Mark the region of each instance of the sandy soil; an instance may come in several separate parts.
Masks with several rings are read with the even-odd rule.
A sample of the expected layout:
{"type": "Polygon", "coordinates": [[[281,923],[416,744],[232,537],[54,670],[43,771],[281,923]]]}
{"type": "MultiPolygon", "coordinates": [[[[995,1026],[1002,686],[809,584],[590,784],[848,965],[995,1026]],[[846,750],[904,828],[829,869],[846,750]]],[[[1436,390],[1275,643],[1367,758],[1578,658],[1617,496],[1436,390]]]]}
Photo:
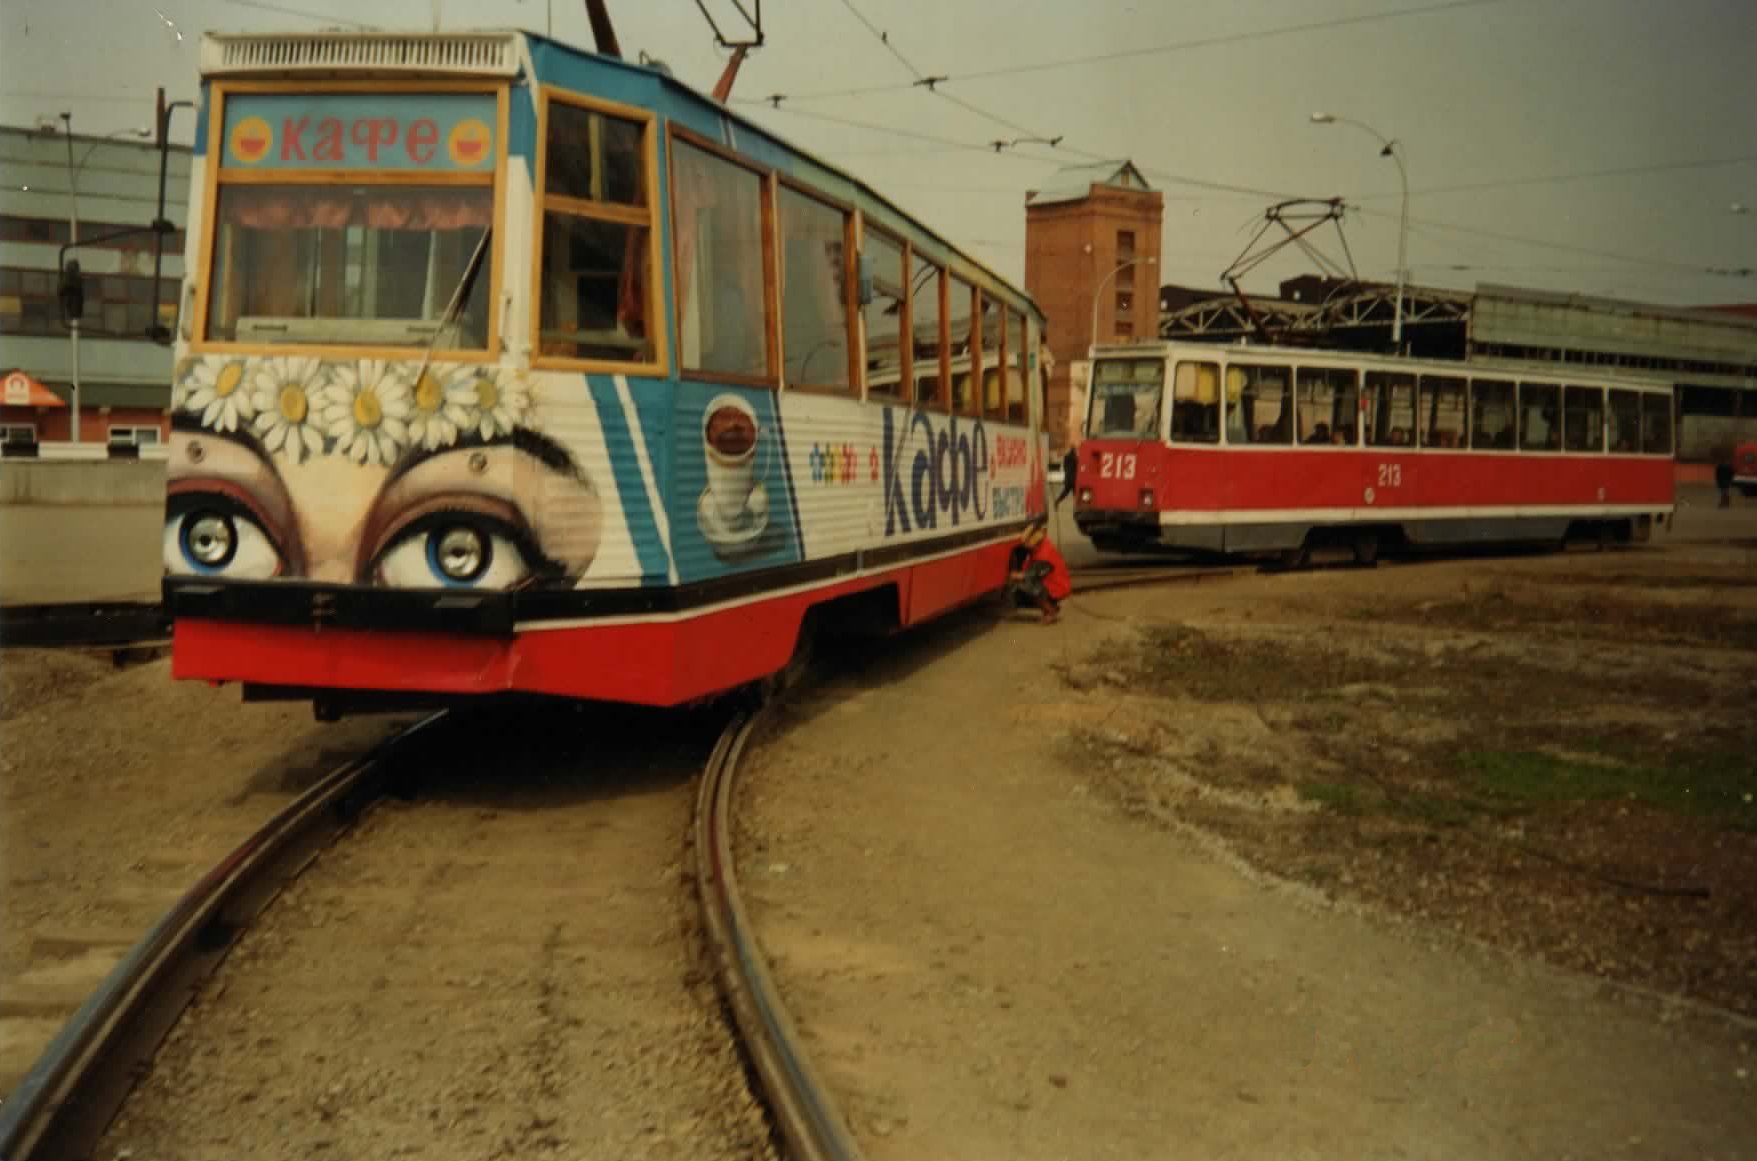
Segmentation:
{"type": "Polygon", "coordinates": [[[305,787],[407,719],[361,718],[325,727],[313,722],[308,706],[241,704],[237,690],[170,680],[168,660],[117,671],[104,653],[10,649],[0,652],[0,984],[0,1094],[9,1091],[58,1028],[133,941],[211,865],[305,787]]]}
{"type": "Polygon", "coordinates": [[[427,761],[411,801],[386,803],[313,866],[259,919],[179,1025],[99,1150],[102,1157],[166,1158],[450,1157],[771,1158],[765,1114],[751,1095],[699,949],[694,888],[682,866],[694,778],[714,739],[713,726],[680,717],[563,711],[525,716],[481,715],[461,720],[427,761]]]}
{"type": "MultiPolygon", "coordinates": [[[[1157,717],[1133,707],[1143,625],[1176,620],[1210,637],[1236,632],[1280,661],[1238,668],[1273,688],[1372,685],[1380,674],[1356,674],[1352,644],[1328,670],[1290,647],[1326,633],[1405,632],[1430,673],[1421,688],[1447,689],[1454,643],[1429,658],[1420,626],[1338,615],[1337,609],[1506,569],[1532,579],[1661,559],[1660,568],[1748,566],[1704,548],[1707,560],[1653,553],[1434,563],[1112,593],[1078,602],[1057,628],[971,616],[848,668],[801,702],[748,769],[740,802],[741,862],[781,987],[871,1157],[1757,1158],[1757,1025],[1728,1012],[1650,997],[1471,937],[1548,928],[1509,922],[1484,933],[1463,921],[1473,910],[1427,916],[1386,906],[1408,863],[1368,866],[1369,841],[1325,852],[1332,873],[1291,882],[1222,819],[1352,819],[1300,785],[1339,782],[1360,749],[1301,757],[1268,694],[1238,694],[1232,656],[1212,655],[1179,676],[1181,702],[1160,688],[1157,717]],[[1238,783],[1216,773],[1242,753],[1280,780],[1238,783]],[[1167,747],[1183,765],[1147,796],[1135,768],[1163,769],[1167,747]],[[1101,758],[1091,743],[1101,729],[1122,736],[1101,758]],[[1091,675],[1110,667],[1121,686],[1091,675]]],[[[1693,659],[1656,673],[1643,652],[1621,697],[1703,667],[1679,696],[1696,696],[1722,676],[1749,690],[1744,653],[1671,641],[1672,622],[1660,618],[1643,648],[1690,650],[1693,659]]],[[[1615,626],[1590,639],[1534,637],[1582,673],[1612,662],[1636,630],[1615,626]]],[[[1318,718],[1309,733],[1372,739],[1389,751],[1414,743],[1375,717],[1318,718]]],[[[1374,715],[1407,700],[1358,691],[1329,708],[1374,715]]],[[[1479,690],[1483,670],[1540,670],[1535,656],[1504,656],[1457,676],[1479,690]]],[[[1456,882],[1472,858],[1430,859],[1421,874],[1456,882]]],[[[1709,865],[1631,869],[1695,885],[1709,865]]],[[[1494,705],[1512,723],[1553,707],[1494,705]]],[[[1704,832],[1651,832],[1648,850],[1704,832]]],[[[1501,877],[1460,887],[1467,898],[1506,886],[1501,877]]],[[[1563,913],[1609,883],[1561,896],[1563,913]]],[[[1706,881],[1729,893],[1730,862],[1706,881]]],[[[1614,906],[1596,906],[1583,925],[1592,930],[1614,906]]]]}

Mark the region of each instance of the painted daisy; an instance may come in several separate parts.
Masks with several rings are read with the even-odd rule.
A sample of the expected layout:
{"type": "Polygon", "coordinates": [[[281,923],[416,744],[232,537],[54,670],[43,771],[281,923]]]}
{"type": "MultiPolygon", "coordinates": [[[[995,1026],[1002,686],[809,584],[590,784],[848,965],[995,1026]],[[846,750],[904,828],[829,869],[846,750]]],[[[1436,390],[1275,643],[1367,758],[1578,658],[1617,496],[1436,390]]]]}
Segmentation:
{"type": "Polygon", "coordinates": [[[199,416],[202,426],[218,431],[236,431],[253,417],[258,409],[252,392],[246,382],[246,365],[242,360],[216,357],[197,360],[178,384],[180,409],[199,416]]]}
{"type": "Polygon", "coordinates": [[[324,369],[317,359],[300,357],[279,357],[266,360],[256,368],[252,381],[256,413],[253,426],[268,451],[283,453],[296,462],[302,462],[306,455],[320,452],[325,444],[318,407],[324,392],[324,369]]]}
{"type": "MultiPolygon", "coordinates": [[[[467,366],[443,369],[430,367],[422,370],[410,393],[411,407],[407,418],[409,446],[420,446],[430,452],[456,442],[461,429],[474,426],[471,410],[455,398],[453,388],[472,387],[479,368],[467,366]]],[[[473,400],[474,394],[459,390],[459,397],[467,394],[473,400]]]]}
{"type": "Polygon", "coordinates": [[[322,394],[322,425],[339,450],[357,463],[389,466],[409,443],[408,417],[413,407],[410,388],[400,370],[393,365],[380,360],[362,360],[355,364],[344,364],[334,368],[333,377],[322,394]]]}
{"type": "Polygon", "coordinates": [[[447,384],[447,398],[465,408],[468,421],[459,425],[466,430],[473,428],[486,440],[499,435],[509,435],[515,427],[528,418],[532,400],[529,381],[516,370],[491,371],[481,367],[458,376],[447,384]]]}

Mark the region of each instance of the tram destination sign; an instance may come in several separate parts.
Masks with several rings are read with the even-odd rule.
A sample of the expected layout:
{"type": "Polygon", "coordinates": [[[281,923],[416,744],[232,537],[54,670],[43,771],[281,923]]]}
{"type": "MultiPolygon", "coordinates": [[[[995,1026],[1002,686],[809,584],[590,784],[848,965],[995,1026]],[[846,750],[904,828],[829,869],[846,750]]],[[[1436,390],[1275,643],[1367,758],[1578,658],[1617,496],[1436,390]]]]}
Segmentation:
{"type": "Polygon", "coordinates": [[[221,165],[227,169],[464,172],[492,170],[495,160],[496,97],[488,93],[380,93],[231,94],[225,101],[221,165]]]}

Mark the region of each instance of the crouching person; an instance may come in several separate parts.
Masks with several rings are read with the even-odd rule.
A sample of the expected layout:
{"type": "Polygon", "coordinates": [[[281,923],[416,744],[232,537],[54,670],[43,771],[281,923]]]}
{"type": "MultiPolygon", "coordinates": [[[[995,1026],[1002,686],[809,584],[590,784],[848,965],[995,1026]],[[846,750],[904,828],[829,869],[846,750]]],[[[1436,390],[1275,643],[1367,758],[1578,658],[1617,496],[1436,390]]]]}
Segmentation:
{"type": "Polygon", "coordinates": [[[1071,580],[1064,560],[1047,535],[1047,519],[1039,517],[1029,525],[1022,536],[1020,549],[1015,551],[1014,558],[1017,563],[1010,579],[1010,587],[1020,607],[1036,607],[1041,611],[1043,624],[1052,624],[1059,618],[1060,604],[1071,594],[1071,580]]]}

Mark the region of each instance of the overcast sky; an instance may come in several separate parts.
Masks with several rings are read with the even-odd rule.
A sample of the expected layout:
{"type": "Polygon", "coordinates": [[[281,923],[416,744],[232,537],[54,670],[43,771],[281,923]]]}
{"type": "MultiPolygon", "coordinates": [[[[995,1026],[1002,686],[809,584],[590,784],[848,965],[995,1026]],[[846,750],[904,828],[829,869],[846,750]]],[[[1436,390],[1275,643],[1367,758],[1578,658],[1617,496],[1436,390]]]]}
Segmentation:
{"type": "MultiPolygon", "coordinates": [[[[734,100],[788,94],[780,109],[745,105],[753,119],[852,171],[1008,277],[1023,278],[1023,195],[1061,165],[1097,156],[1132,158],[1167,197],[1160,281],[1213,288],[1276,196],[1348,198],[1347,240],[1363,277],[1392,277],[1398,230],[1397,170],[1364,131],[1309,123],[1314,109],[1358,119],[1404,144],[1412,194],[1409,262],[1415,281],[1464,289],[1487,281],[1672,303],[1757,302],[1757,277],[1707,273],[1757,265],[1757,2],[1749,0],[779,0],[765,3],[766,45],[746,63],[734,100]],[[912,84],[914,72],[949,77],[941,91],[1013,124],[1009,127],[912,84]],[[1063,139],[995,152],[984,143],[1025,136],[1063,139]],[[887,33],[893,53],[855,15],[887,33]],[[894,127],[894,135],[839,122],[894,127]]],[[[156,84],[183,98],[196,93],[196,42],[201,30],[303,30],[363,18],[385,27],[431,28],[433,0],[7,0],[0,16],[0,121],[18,126],[71,108],[77,131],[106,132],[149,122],[156,84]]],[[[646,52],[704,91],[716,80],[723,59],[694,0],[609,0],[626,55],[646,52]]],[[[439,0],[445,27],[546,27],[573,44],[591,43],[582,0],[439,0]]],[[[1312,265],[1296,255],[1265,266],[1246,286],[1260,292],[1312,265]]],[[[731,0],[709,0],[709,8],[732,29],[731,0]]],[[[1340,257],[1332,227],[1323,248],[1340,257]]]]}

